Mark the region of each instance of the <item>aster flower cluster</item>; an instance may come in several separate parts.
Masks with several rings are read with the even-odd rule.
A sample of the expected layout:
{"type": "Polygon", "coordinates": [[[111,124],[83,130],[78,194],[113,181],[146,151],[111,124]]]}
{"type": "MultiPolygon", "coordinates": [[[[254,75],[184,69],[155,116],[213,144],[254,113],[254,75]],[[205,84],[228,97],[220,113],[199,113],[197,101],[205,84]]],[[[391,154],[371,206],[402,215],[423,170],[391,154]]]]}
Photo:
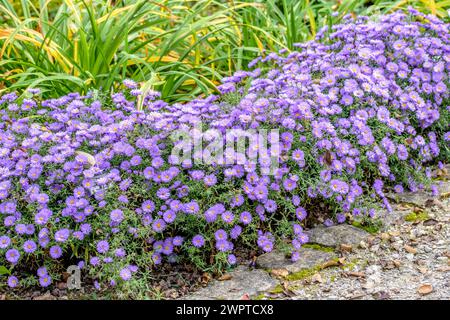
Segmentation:
{"type": "MultiPolygon", "coordinates": [[[[59,98],[41,101],[38,90],[31,90],[28,98],[20,99],[14,92],[1,96],[0,152],[0,264],[14,270],[38,265],[37,278],[42,287],[50,285],[59,264],[76,257],[80,267],[102,283],[112,286],[127,281],[164,262],[175,263],[181,259],[189,259],[203,266],[207,263],[234,264],[238,261],[233,253],[237,244],[258,246],[262,252],[270,252],[280,241],[291,246],[293,260],[301,259],[298,249],[309,240],[303,229],[309,212],[322,208],[331,208],[326,224],[342,223],[351,216],[375,216],[375,204],[391,210],[385,191],[390,186],[396,192],[426,188],[432,165],[449,159],[449,95],[450,47],[449,25],[437,19],[411,10],[410,14],[398,13],[380,17],[377,22],[361,17],[320,31],[316,40],[297,45],[299,51],[272,53],[251,63],[252,71],[240,71],[222,82],[220,95],[197,99],[185,104],[170,105],[160,100],[157,92],[144,92],[131,80],[124,81],[124,91],[112,94],[108,102],[98,100],[94,94],[81,95],[74,93],[59,98]],[[280,130],[281,151],[277,160],[279,167],[273,175],[263,174],[267,159],[237,164],[212,163],[199,165],[188,159],[178,163],[171,154],[173,143],[168,137],[173,130],[193,128],[199,123],[218,130],[270,128],[280,130]],[[240,100],[230,107],[230,101],[237,96],[240,100]]],[[[10,288],[20,285],[19,273],[6,279],[10,288]]],[[[238,157],[243,155],[227,153],[227,157],[238,157]]],[[[249,144],[248,151],[259,147],[249,144]]]]}

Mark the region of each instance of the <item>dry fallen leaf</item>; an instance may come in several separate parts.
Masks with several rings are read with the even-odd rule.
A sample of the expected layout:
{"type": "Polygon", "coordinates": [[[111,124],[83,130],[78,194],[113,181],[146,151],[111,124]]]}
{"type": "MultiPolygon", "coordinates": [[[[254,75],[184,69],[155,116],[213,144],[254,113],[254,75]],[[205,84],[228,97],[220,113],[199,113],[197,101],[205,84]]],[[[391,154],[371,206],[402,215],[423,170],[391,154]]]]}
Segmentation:
{"type": "Polygon", "coordinates": [[[366,275],[362,272],[357,272],[349,271],[351,272],[347,272],[346,275],[355,277],[364,278],[365,276],[366,275]]]}
{"type": "Polygon", "coordinates": [[[435,173],[435,177],[439,178],[440,177],[445,177],[448,173],[448,171],[446,167],[443,167],[445,168],[435,170],[434,175],[435,173]]]}
{"type": "Polygon", "coordinates": [[[248,294],[247,293],[243,295],[240,300],[251,300],[248,294]]]}
{"type": "Polygon", "coordinates": [[[424,267],[418,267],[419,272],[423,274],[427,273],[428,271],[428,269],[424,267]]]}
{"type": "Polygon", "coordinates": [[[45,293],[44,295],[37,296],[32,299],[34,300],[57,300],[57,298],[49,293],[45,293]]]}
{"type": "Polygon", "coordinates": [[[448,193],[443,193],[440,195],[440,199],[445,199],[450,197],[450,192],[446,192],[448,193]]]}
{"type": "Polygon", "coordinates": [[[317,273],[313,275],[311,279],[313,283],[314,282],[319,283],[323,283],[323,280],[320,274],[318,273],[317,273]]]}
{"type": "Polygon", "coordinates": [[[428,219],[424,221],[423,224],[425,226],[430,226],[435,225],[439,222],[437,220],[433,219],[428,219]]]}
{"type": "Polygon", "coordinates": [[[395,208],[401,211],[403,211],[410,210],[411,208],[411,206],[407,204],[403,203],[400,204],[395,208]]]}
{"type": "Polygon", "coordinates": [[[422,295],[426,295],[429,294],[433,291],[433,289],[432,285],[428,284],[423,284],[425,285],[421,285],[418,289],[417,292],[422,295]]]}
{"type": "Polygon", "coordinates": [[[436,270],[436,271],[441,272],[449,272],[450,270],[450,266],[441,266],[443,267],[438,267],[436,270]]]}
{"type": "Polygon", "coordinates": [[[272,273],[270,274],[276,277],[283,277],[283,278],[289,275],[289,274],[288,270],[284,269],[272,269],[270,273],[272,273]]]}
{"type": "Polygon", "coordinates": [[[212,278],[210,274],[206,272],[202,274],[201,280],[202,284],[207,284],[211,279],[212,278]]]}
{"type": "Polygon", "coordinates": [[[348,297],[348,299],[352,300],[361,298],[365,296],[365,294],[363,293],[356,293],[353,295],[348,297]]]}
{"type": "Polygon", "coordinates": [[[341,251],[350,252],[352,251],[352,245],[348,244],[341,244],[340,247],[341,251]]]}
{"type": "Polygon", "coordinates": [[[396,237],[400,235],[400,232],[398,231],[392,231],[388,233],[393,237],[396,237]]]}
{"type": "Polygon", "coordinates": [[[289,282],[282,282],[283,292],[284,295],[288,297],[294,297],[295,295],[295,293],[291,290],[289,286],[289,282]]]}
{"type": "Polygon", "coordinates": [[[233,277],[229,274],[223,274],[222,276],[217,279],[220,281],[224,281],[233,279],[231,278],[233,277]]]}
{"type": "Polygon", "coordinates": [[[381,235],[381,239],[386,241],[390,239],[390,235],[387,233],[382,233],[381,235]]]}
{"type": "Polygon", "coordinates": [[[390,296],[388,292],[384,291],[381,291],[374,293],[373,296],[375,299],[380,300],[386,300],[390,298],[390,296]]]}
{"type": "Polygon", "coordinates": [[[67,283],[65,282],[58,282],[56,286],[57,286],[58,289],[63,290],[67,288],[67,283]]]}
{"type": "Polygon", "coordinates": [[[334,260],[330,260],[321,265],[321,269],[323,269],[334,266],[338,266],[339,264],[339,262],[334,260]]]}
{"type": "Polygon", "coordinates": [[[425,210],[423,208],[416,206],[415,206],[412,211],[413,212],[417,214],[421,214],[425,213],[425,210]]]}
{"type": "Polygon", "coordinates": [[[366,282],[361,285],[362,288],[365,289],[372,289],[374,286],[374,282],[372,281],[368,282],[366,282]]]}
{"type": "Polygon", "coordinates": [[[405,245],[404,247],[407,252],[410,253],[415,254],[417,253],[417,249],[415,249],[415,248],[408,245],[405,245]]]}

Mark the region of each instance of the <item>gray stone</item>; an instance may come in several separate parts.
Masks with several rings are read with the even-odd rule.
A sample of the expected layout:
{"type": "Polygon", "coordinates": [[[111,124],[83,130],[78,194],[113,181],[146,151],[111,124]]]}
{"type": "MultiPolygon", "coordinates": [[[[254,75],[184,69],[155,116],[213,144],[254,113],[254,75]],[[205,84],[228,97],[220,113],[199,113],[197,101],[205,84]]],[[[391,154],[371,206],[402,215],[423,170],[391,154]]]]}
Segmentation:
{"type": "Polygon", "coordinates": [[[398,203],[405,203],[415,205],[420,207],[424,207],[427,200],[431,198],[430,194],[426,192],[422,191],[418,191],[416,192],[406,192],[397,194],[393,193],[386,193],[387,197],[393,200],[398,203]]]}
{"type": "Polygon", "coordinates": [[[300,271],[303,269],[308,269],[313,268],[322,264],[336,257],[336,254],[333,252],[327,252],[319,250],[308,248],[301,248],[299,251],[300,255],[300,259],[298,261],[294,262],[287,258],[285,256],[281,251],[275,250],[269,253],[264,254],[258,257],[256,261],[257,267],[265,269],[286,269],[290,273],[295,273],[300,271]]]}
{"type": "Polygon", "coordinates": [[[437,186],[441,197],[446,196],[449,192],[450,194],[450,180],[448,181],[436,181],[435,183],[437,186]]]}
{"type": "Polygon", "coordinates": [[[338,247],[342,244],[356,245],[367,238],[370,234],[363,230],[350,225],[345,224],[342,224],[329,227],[320,226],[307,231],[306,232],[309,237],[309,242],[331,247],[338,247]]]}
{"type": "Polygon", "coordinates": [[[377,210],[376,213],[376,217],[381,220],[382,223],[381,230],[384,231],[388,230],[392,225],[399,222],[403,222],[404,217],[412,212],[408,210],[394,210],[390,212],[386,210],[377,210]]]}
{"type": "Polygon", "coordinates": [[[258,294],[260,292],[267,291],[275,287],[279,283],[274,279],[265,271],[256,269],[250,270],[244,266],[240,266],[230,273],[231,279],[222,281],[214,280],[207,286],[193,293],[182,298],[184,300],[212,300],[216,299],[225,300],[239,300],[245,295],[253,296],[258,294]]]}
{"type": "MultiPolygon", "coordinates": [[[[415,192],[406,192],[398,194],[394,193],[387,193],[387,197],[393,200],[398,203],[406,203],[415,205],[421,207],[425,207],[428,200],[433,199],[437,199],[437,197],[433,197],[430,191],[419,191],[415,192]]],[[[440,198],[446,195],[450,192],[450,181],[442,181],[438,180],[433,182],[437,186],[440,198]]]]}

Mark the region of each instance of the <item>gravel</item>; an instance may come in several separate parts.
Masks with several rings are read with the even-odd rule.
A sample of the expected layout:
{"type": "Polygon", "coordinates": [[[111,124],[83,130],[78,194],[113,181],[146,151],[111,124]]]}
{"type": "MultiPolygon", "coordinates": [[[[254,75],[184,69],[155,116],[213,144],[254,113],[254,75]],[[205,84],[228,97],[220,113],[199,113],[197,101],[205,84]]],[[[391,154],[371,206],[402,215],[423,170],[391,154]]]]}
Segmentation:
{"type": "Polygon", "coordinates": [[[280,295],[279,299],[392,299],[433,299],[446,300],[450,299],[450,243],[449,239],[450,227],[450,199],[444,199],[436,205],[425,208],[436,221],[430,224],[423,221],[409,222],[402,219],[386,228],[385,232],[370,238],[365,246],[359,246],[350,252],[341,252],[340,257],[345,259],[342,266],[324,269],[319,272],[322,280],[319,284],[307,279],[289,282],[288,286],[294,294],[288,297],[280,295]]]}

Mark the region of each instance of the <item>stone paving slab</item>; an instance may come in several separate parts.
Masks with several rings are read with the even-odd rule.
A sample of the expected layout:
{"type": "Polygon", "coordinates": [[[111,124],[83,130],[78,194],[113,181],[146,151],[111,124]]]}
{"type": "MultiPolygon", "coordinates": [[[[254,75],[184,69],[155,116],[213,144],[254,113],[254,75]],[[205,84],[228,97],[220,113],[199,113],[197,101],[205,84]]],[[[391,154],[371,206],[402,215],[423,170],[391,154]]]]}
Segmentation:
{"type": "Polygon", "coordinates": [[[321,226],[312,229],[304,232],[309,236],[309,243],[314,243],[325,246],[332,247],[338,247],[342,244],[356,245],[367,238],[371,234],[361,229],[350,225],[344,224],[329,227],[321,226]]]}
{"type": "Polygon", "coordinates": [[[216,299],[225,300],[240,300],[244,295],[253,296],[261,292],[270,290],[278,284],[278,281],[272,278],[268,273],[263,270],[257,269],[250,269],[244,266],[240,266],[230,273],[231,279],[222,281],[214,280],[207,286],[190,295],[188,295],[182,298],[184,300],[212,300],[216,299]]]}
{"type": "Polygon", "coordinates": [[[307,248],[302,247],[299,251],[300,257],[299,261],[293,262],[288,258],[281,252],[277,250],[262,255],[258,257],[256,261],[257,267],[268,270],[277,269],[286,269],[290,273],[295,273],[300,271],[303,269],[310,269],[321,265],[326,262],[336,258],[336,254],[333,252],[329,252],[307,248]]]}

